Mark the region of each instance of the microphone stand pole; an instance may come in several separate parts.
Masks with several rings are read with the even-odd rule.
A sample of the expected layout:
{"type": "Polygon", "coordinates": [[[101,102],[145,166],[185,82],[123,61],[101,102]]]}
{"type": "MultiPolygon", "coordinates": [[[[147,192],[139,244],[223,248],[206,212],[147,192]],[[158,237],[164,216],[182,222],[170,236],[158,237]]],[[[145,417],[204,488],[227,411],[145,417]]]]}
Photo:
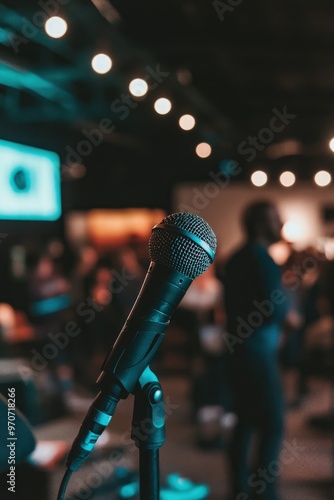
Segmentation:
{"type": "Polygon", "coordinates": [[[159,449],[165,441],[165,420],[163,394],[161,386],[157,377],[148,366],[144,371],[137,384],[134,391],[135,395],[131,437],[139,449],[140,500],[159,500],[160,496],[159,455],[159,449]]]}

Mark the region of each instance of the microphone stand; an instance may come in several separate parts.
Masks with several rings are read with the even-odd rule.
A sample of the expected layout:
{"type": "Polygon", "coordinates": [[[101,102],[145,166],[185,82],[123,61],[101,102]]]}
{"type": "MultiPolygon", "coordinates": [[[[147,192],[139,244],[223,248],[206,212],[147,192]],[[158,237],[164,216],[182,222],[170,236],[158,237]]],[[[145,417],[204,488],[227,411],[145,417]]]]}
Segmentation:
{"type": "Polygon", "coordinates": [[[165,441],[165,420],[163,394],[161,386],[156,375],[147,367],[141,376],[134,390],[135,395],[131,437],[139,449],[140,500],[159,500],[160,496],[159,455],[159,449],[165,441]]]}

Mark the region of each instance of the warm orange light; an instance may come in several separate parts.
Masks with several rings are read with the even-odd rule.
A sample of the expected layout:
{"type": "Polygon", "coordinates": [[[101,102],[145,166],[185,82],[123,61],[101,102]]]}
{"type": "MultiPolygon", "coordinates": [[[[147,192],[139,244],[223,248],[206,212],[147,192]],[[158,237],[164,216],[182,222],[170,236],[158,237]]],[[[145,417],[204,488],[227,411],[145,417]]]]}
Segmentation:
{"type": "Polygon", "coordinates": [[[293,243],[300,240],[303,236],[303,229],[302,225],[298,222],[294,220],[288,220],[283,226],[282,230],[282,234],[287,241],[293,243]]]}
{"type": "Polygon", "coordinates": [[[331,180],[331,174],[328,172],[323,170],[318,172],[317,172],[314,178],[315,183],[320,187],[324,187],[330,184],[331,180]]]}
{"type": "Polygon", "coordinates": [[[87,226],[88,237],[97,244],[101,246],[116,246],[126,242],[130,237],[135,236],[141,239],[149,239],[153,226],[161,221],[165,216],[165,212],[159,209],[154,210],[144,209],[125,209],[123,210],[93,210],[88,213],[87,218],[87,226]]]}
{"type": "Polygon", "coordinates": [[[211,146],[207,143],[206,142],[202,142],[196,146],[196,154],[201,158],[205,158],[209,157],[212,151],[212,150],[211,146]]]}
{"type": "Polygon", "coordinates": [[[195,123],[195,118],[191,115],[188,114],[181,116],[179,120],[179,124],[180,128],[186,131],[192,130],[194,128],[196,121],[195,123]]]}
{"type": "Polygon", "coordinates": [[[251,181],[255,187],[260,187],[266,184],[268,179],[268,177],[266,173],[262,171],[259,170],[254,172],[251,177],[251,181]]]}
{"type": "Polygon", "coordinates": [[[295,183],[296,179],[295,175],[292,172],[288,171],[284,171],[280,176],[280,180],[281,184],[285,187],[290,187],[295,183]]]}

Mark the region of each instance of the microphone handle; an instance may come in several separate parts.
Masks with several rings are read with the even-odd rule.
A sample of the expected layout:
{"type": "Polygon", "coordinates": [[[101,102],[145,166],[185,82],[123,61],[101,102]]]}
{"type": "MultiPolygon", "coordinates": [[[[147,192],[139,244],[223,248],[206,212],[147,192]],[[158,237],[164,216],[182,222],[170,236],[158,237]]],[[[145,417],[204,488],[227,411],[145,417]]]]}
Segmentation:
{"type": "Polygon", "coordinates": [[[115,383],[120,385],[120,397],[125,397],[134,390],[137,381],[152,359],[162,341],[171,316],[192,282],[192,279],[177,271],[167,268],[155,263],[151,263],[136,301],[110,353],[103,364],[101,373],[97,381],[103,392],[111,394],[115,391],[115,383]]]}
{"type": "Polygon", "coordinates": [[[92,450],[97,440],[109,423],[115,411],[118,401],[127,397],[129,393],[133,391],[140,377],[151,361],[163,339],[171,315],[189,287],[193,280],[179,272],[154,263],[151,263],[138,297],[111,351],[107,356],[103,364],[101,373],[97,381],[101,390],[91,405],[75,439],[67,460],[67,467],[74,471],[79,469],[92,450]]]}

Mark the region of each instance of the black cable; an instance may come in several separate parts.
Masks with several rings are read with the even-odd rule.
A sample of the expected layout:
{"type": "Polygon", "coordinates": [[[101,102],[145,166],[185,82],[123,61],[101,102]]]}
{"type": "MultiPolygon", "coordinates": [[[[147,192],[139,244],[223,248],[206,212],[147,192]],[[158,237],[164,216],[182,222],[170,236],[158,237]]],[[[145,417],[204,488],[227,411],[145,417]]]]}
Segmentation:
{"type": "Polygon", "coordinates": [[[57,500],[65,500],[65,495],[66,489],[67,487],[73,471],[71,469],[67,469],[63,477],[59,490],[57,498],[57,500]]]}

